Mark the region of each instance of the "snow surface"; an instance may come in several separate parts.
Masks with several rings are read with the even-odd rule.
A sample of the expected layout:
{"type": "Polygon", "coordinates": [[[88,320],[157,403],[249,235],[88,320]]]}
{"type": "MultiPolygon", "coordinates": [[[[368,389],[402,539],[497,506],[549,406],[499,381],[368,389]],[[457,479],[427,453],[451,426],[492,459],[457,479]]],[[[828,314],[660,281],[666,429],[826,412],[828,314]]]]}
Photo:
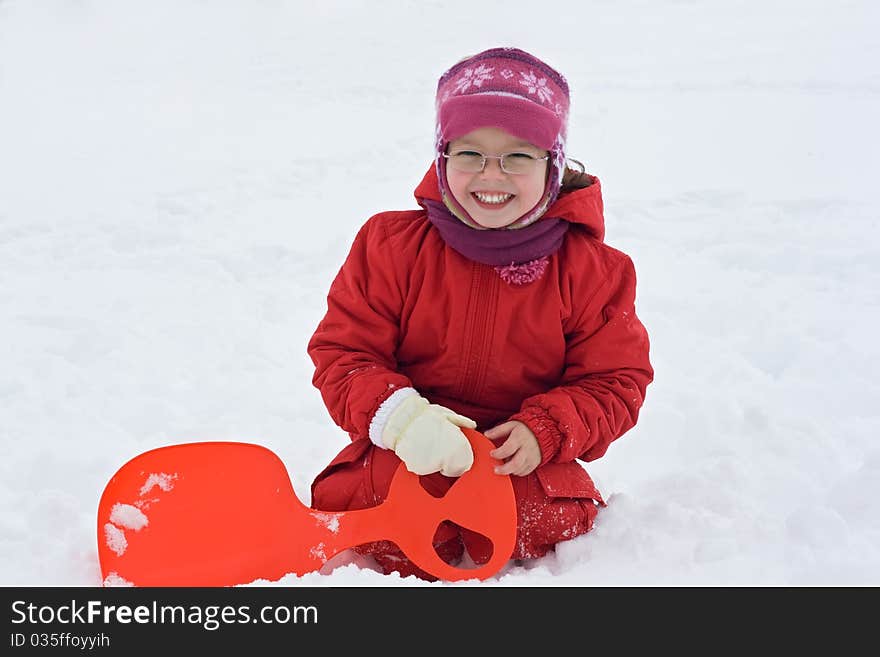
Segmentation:
{"type": "MultiPolygon", "coordinates": [[[[307,504],[311,480],[348,440],[330,419],[311,380],[306,344],[325,308],[325,294],[360,224],[379,210],[414,208],[412,191],[430,165],[435,81],[458,58],[495,45],[519,45],[558,66],[573,87],[569,150],[603,181],[609,243],[633,256],[639,277],[637,308],[650,333],[656,374],[638,425],[589,468],[609,501],[591,534],[563,543],[553,556],[506,568],[482,586],[751,585],[880,585],[880,345],[880,292],[877,188],[880,102],[880,11],[873,2],[734,1],[723,3],[641,0],[545,5],[514,1],[268,2],[0,0],[0,584],[99,586],[96,511],[102,488],[123,462],[154,447],[203,440],[253,441],[274,450],[287,465],[296,493],[307,504]]],[[[383,576],[344,553],[327,572],[254,585],[473,586],[383,576]]]]}

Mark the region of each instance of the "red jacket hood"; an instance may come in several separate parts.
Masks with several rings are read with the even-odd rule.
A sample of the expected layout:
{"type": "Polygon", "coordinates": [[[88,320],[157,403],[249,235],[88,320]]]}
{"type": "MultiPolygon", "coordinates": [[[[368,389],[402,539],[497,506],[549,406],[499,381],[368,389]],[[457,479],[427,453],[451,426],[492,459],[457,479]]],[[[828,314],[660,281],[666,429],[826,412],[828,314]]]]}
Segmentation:
{"type": "MultiPolygon", "coordinates": [[[[542,217],[553,217],[560,218],[570,223],[583,226],[592,236],[600,241],[604,241],[605,227],[600,180],[592,175],[593,182],[589,187],[562,192],[556,200],[548,209],[542,217]]],[[[432,200],[442,202],[442,198],[437,177],[436,168],[432,165],[414,191],[414,196],[421,206],[421,199],[432,200]]]]}

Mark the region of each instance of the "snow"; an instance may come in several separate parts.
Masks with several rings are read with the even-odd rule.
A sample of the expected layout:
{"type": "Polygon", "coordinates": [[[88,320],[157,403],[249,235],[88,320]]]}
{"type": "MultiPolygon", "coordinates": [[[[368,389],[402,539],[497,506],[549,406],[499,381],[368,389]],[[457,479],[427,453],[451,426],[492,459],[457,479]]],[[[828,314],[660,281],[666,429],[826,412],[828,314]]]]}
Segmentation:
{"type": "Polygon", "coordinates": [[[133,583],[130,582],[121,577],[115,572],[110,572],[101,584],[105,587],[134,587],[133,583]]]}
{"type": "Polygon", "coordinates": [[[136,507],[128,504],[116,503],[111,510],[110,519],[113,524],[137,531],[149,524],[147,516],[142,511],[136,507]]]}
{"type": "Polygon", "coordinates": [[[157,473],[153,473],[148,476],[146,481],[139,491],[139,495],[142,497],[151,491],[154,487],[158,487],[161,491],[168,492],[173,488],[173,481],[176,477],[176,474],[157,473]]]}
{"type": "Polygon", "coordinates": [[[341,516],[337,513],[330,513],[313,511],[309,513],[317,522],[318,526],[326,529],[336,535],[340,529],[340,522],[341,516]]]}
{"type": "MultiPolygon", "coordinates": [[[[591,533],[561,544],[553,556],[507,567],[481,586],[764,585],[880,585],[880,346],[878,154],[880,11],[868,0],[835,3],[742,0],[726,3],[633,0],[597,5],[563,5],[555,17],[530,2],[342,2],[50,1],[0,0],[0,517],[0,584],[99,586],[97,506],[103,487],[119,467],[142,451],[182,442],[228,440],[260,443],[283,458],[298,497],[308,504],[310,481],[349,440],[330,420],[312,380],[305,344],[325,309],[325,294],[360,224],[379,210],[414,208],[412,191],[430,164],[435,80],[458,58],[495,45],[516,45],[543,57],[566,74],[573,92],[568,151],[603,181],[608,243],[632,255],[639,278],[637,311],[650,332],[656,375],[637,426],[588,467],[608,501],[591,533]],[[545,22],[522,19],[538,7],[545,22]]],[[[474,586],[381,576],[364,560],[343,553],[318,573],[253,583],[262,586],[474,586]]]]}
{"type": "Polygon", "coordinates": [[[107,546],[118,555],[124,554],[127,549],[128,545],[127,539],[124,531],[114,524],[109,522],[104,525],[105,538],[107,546]]]}

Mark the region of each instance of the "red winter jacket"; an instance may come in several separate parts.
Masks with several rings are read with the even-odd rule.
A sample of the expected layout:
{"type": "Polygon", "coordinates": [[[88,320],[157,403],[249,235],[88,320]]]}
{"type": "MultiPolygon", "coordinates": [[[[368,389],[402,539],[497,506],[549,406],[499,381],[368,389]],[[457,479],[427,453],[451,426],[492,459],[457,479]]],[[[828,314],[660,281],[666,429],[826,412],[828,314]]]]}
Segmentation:
{"type": "MultiPolygon", "coordinates": [[[[629,256],[603,243],[604,223],[599,179],[588,187],[561,194],[545,215],[563,218],[572,224],[540,279],[519,287],[504,282],[493,267],[469,260],[445,244],[423,209],[382,212],[370,218],[360,230],[328,293],[328,309],[307,346],[316,369],[313,379],[334,421],[355,440],[368,440],[370,420],[379,406],[395,389],[410,386],[427,398],[475,420],[481,432],[509,418],[522,420],[538,438],[544,464],[551,462],[591,461],[603,455],[611,442],[635,425],[647,386],[653,379],[648,337],[634,310],[636,276],[629,256]]],[[[441,199],[433,166],[414,192],[417,199],[441,199]]]]}

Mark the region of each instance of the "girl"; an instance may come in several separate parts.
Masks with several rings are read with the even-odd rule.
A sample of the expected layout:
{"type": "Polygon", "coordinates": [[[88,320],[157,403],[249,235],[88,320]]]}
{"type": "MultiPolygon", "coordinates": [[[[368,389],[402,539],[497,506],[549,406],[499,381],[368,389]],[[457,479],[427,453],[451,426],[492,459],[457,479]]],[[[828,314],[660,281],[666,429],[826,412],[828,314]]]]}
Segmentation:
{"type": "MultiPolygon", "coordinates": [[[[336,512],[373,506],[384,501],[394,472],[401,460],[430,493],[440,497],[472,464],[474,455],[460,427],[476,428],[494,442],[498,475],[511,475],[518,508],[518,532],[514,559],[539,558],[561,541],[589,532],[603,499],[577,459],[588,462],[603,456],[611,442],[635,425],[652,374],[647,333],[635,314],[635,270],[629,257],[604,243],[603,202],[598,178],[566,166],[565,142],[570,93],[565,78],[541,60],[517,48],[493,48],[458,62],[442,75],[437,86],[435,160],[414,193],[420,210],[379,212],[364,224],[328,293],[328,309],[307,346],[316,369],[313,379],[333,419],[353,440],[312,482],[312,507],[336,512]]],[[[453,564],[466,554],[479,565],[491,557],[491,543],[484,537],[447,521],[439,527],[433,542],[440,557],[453,564]]],[[[357,551],[373,556],[383,571],[434,579],[410,563],[394,544],[385,541],[360,546],[357,551]]]]}

